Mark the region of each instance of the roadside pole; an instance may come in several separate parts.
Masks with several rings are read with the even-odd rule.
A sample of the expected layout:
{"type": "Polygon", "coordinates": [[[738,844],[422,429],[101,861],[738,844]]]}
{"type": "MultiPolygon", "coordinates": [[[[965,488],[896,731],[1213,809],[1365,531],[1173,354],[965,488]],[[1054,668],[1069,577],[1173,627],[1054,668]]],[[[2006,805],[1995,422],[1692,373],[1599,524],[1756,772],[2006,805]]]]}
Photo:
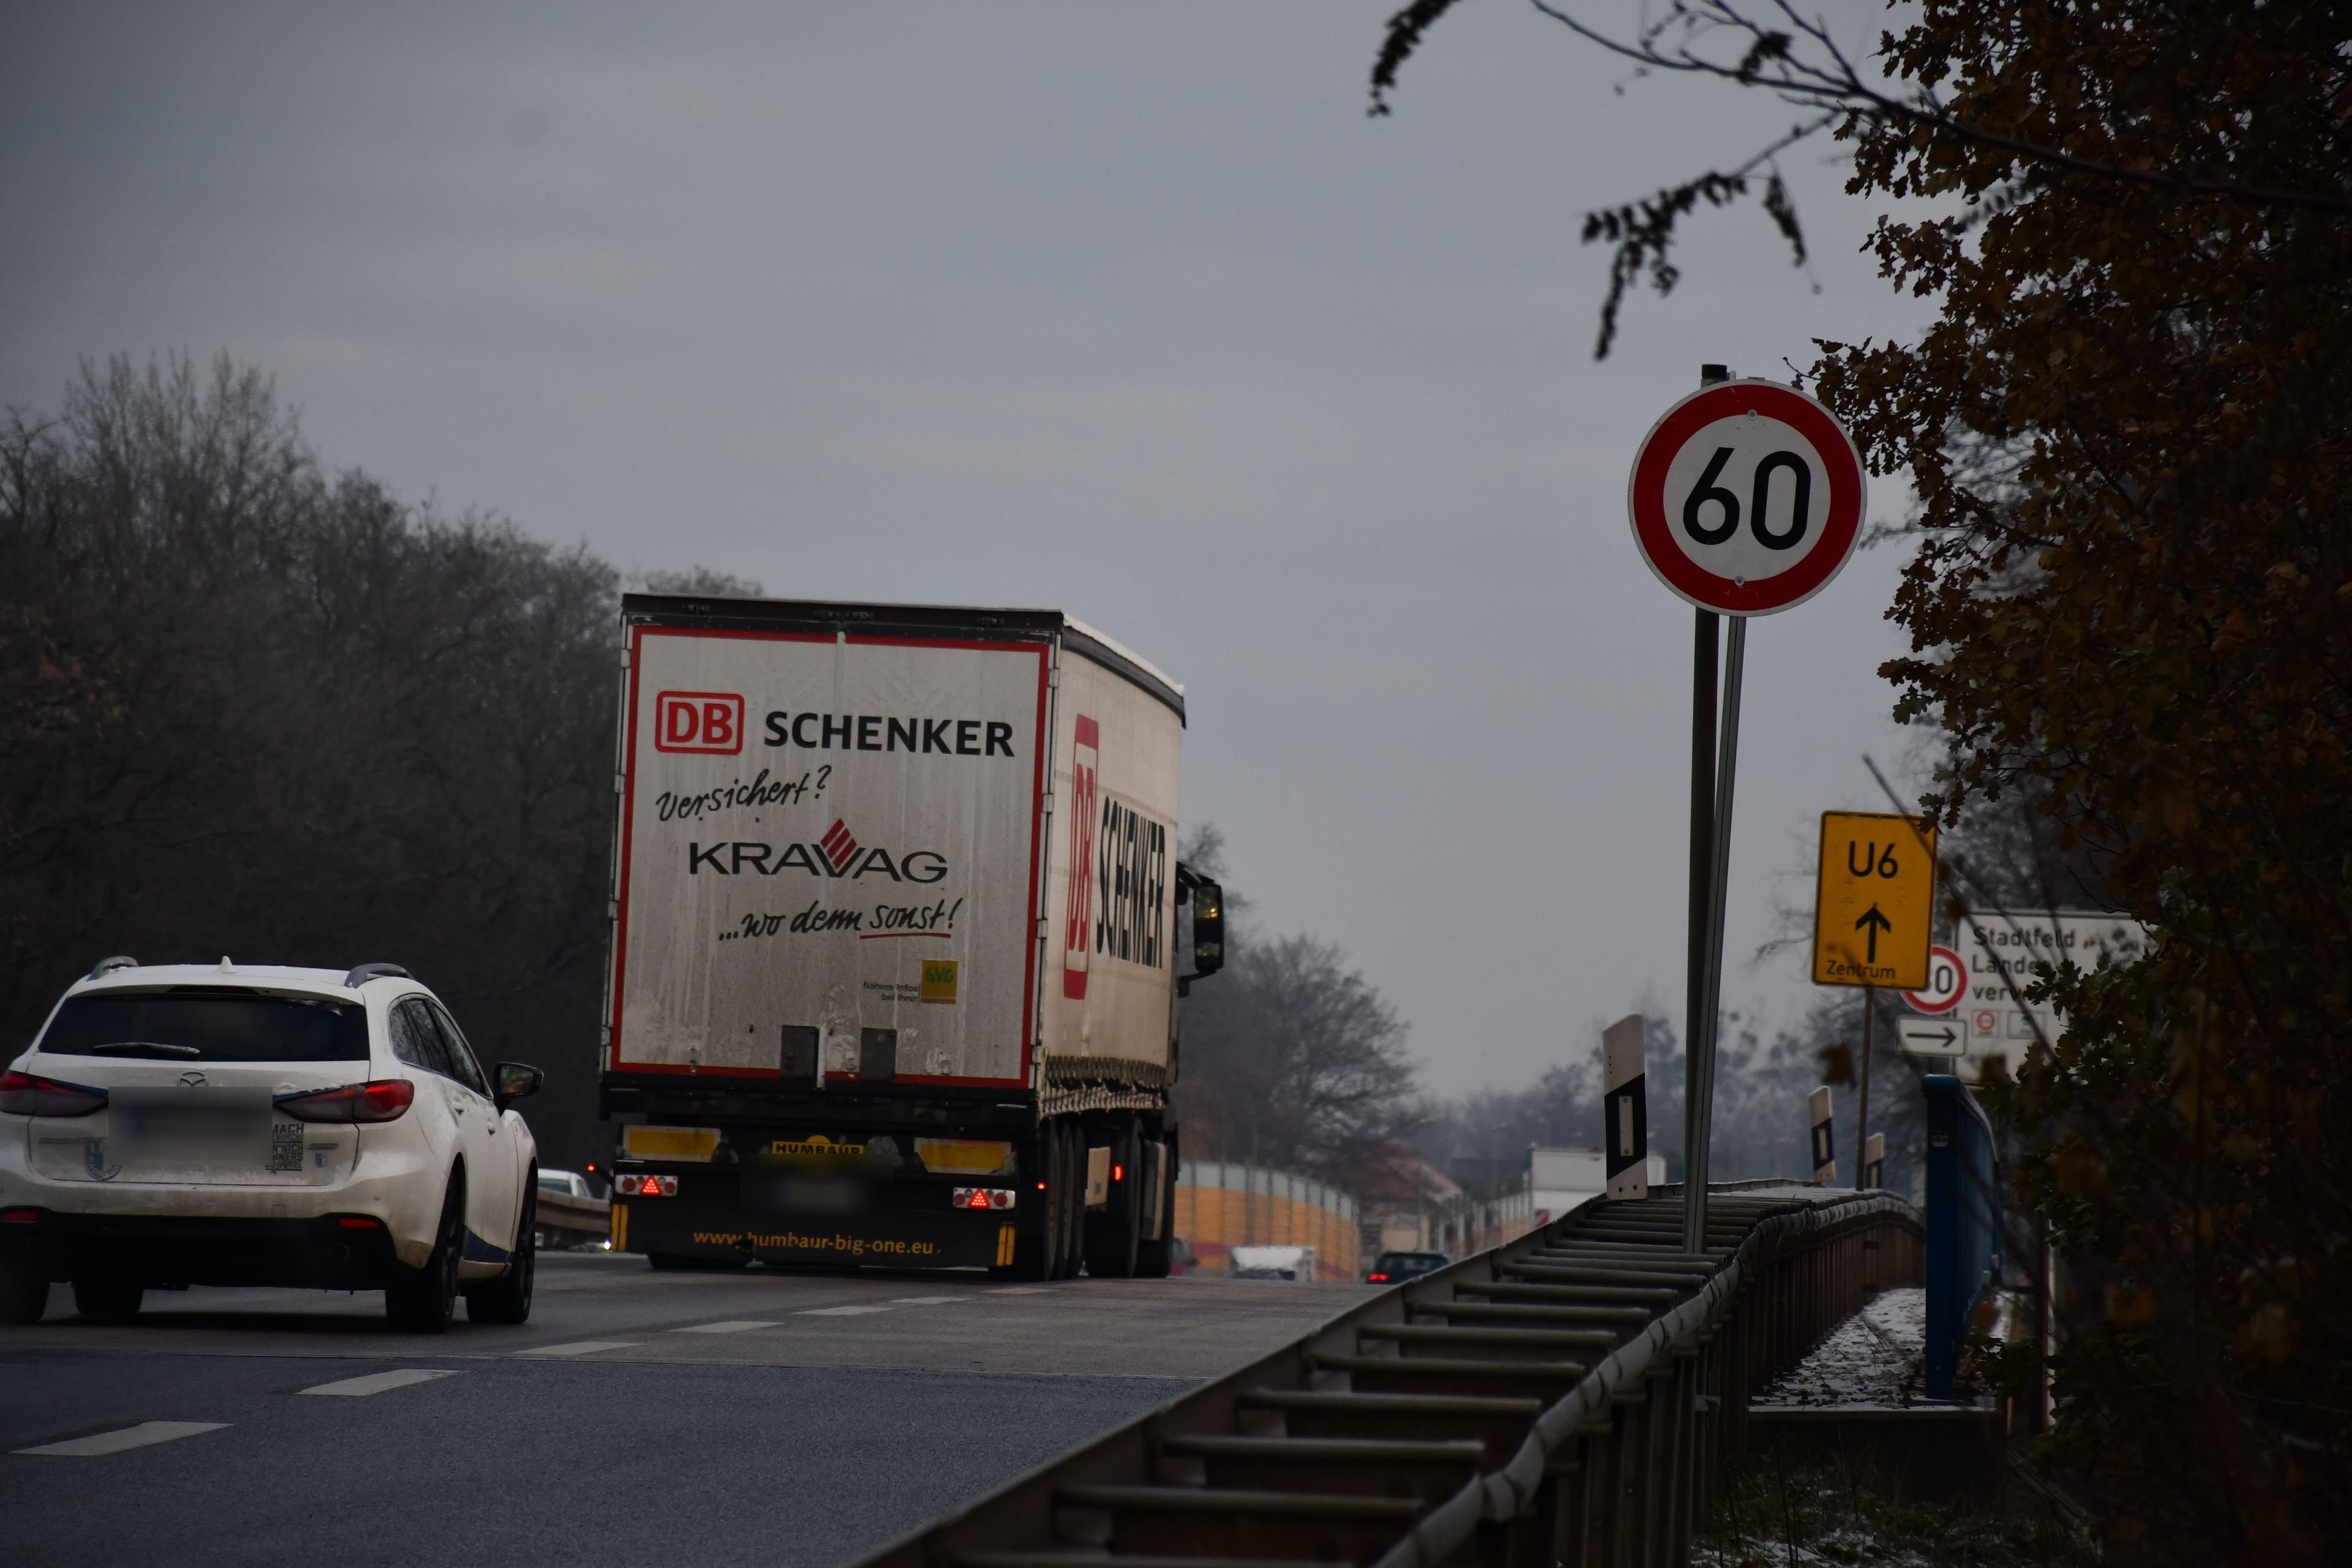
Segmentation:
{"type": "MultiPolygon", "coordinates": [[[[1858,1162],[1866,1160],[1870,1136],[1869,1128],[1871,1060],[1873,1046],[1873,1016],[1874,1009],[1874,987],[1865,986],[1863,989],[1864,1012],[1859,1071],[1858,1119],[1856,1145],[1858,1162]]],[[[1858,1164],[1856,1187],[1869,1187],[1866,1165],[1858,1164]]]]}

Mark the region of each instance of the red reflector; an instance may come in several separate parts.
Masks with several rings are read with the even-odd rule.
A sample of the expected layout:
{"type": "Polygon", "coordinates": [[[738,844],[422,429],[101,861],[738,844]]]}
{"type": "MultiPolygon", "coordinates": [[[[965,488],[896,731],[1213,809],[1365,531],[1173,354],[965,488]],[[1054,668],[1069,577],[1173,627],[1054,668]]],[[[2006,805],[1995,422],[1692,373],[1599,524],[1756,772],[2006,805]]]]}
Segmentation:
{"type": "Polygon", "coordinates": [[[28,1208],[12,1208],[0,1211],[0,1223],[37,1223],[37,1215],[35,1210],[28,1208]]]}
{"type": "Polygon", "coordinates": [[[338,1222],[341,1228],[357,1229],[377,1229],[382,1228],[380,1221],[372,1218],[345,1216],[340,1218],[338,1222]]]}
{"type": "Polygon", "coordinates": [[[970,1200],[970,1207],[976,1209],[984,1209],[990,1207],[988,1196],[985,1191],[973,1191],[970,1200]]]}

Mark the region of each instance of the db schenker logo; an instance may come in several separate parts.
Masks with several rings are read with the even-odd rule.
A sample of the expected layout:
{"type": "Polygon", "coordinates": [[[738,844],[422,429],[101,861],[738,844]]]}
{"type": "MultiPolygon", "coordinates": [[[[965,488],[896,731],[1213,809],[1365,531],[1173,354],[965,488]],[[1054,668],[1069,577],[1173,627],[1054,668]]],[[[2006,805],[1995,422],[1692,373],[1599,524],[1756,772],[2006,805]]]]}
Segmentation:
{"type": "Polygon", "coordinates": [[[741,695],[707,692],[666,691],[656,695],[655,748],[660,752],[739,755],[743,748],[745,701],[741,695]]]}

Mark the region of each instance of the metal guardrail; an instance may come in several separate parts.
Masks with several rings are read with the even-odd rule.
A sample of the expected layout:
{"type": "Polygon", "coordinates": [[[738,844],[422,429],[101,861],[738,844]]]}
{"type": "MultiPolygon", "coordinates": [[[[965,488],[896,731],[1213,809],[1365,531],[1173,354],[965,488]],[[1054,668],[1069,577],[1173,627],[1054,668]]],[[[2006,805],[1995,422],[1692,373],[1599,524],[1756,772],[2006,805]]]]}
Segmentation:
{"type": "Polygon", "coordinates": [[[1265,1568],[1309,1563],[1415,1568],[1475,1560],[1484,1568],[1672,1564],[1688,1562],[1694,1524],[1719,1483],[1726,1448],[1742,1441],[1748,1392],[1799,1358],[1874,1289],[1918,1278],[1921,1230],[1916,1209],[1893,1195],[1787,1186],[1711,1189],[1706,1250],[1683,1252],[1678,1190],[1632,1202],[1591,1201],[1536,1233],[1378,1295],[1250,1366],[1185,1396],[866,1559],[866,1568],[1066,1568],[1078,1562],[1132,1568],[1265,1568]]]}
{"type": "Polygon", "coordinates": [[[610,1236],[610,1203],[608,1199],[588,1198],[542,1190],[537,1194],[534,1226],[541,1248],[563,1248],[605,1240],[610,1236]]]}
{"type": "Polygon", "coordinates": [[[1954,1075],[1928,1074],[1922,1079],[1927,1102],[1926,1223],[1924,1391],[1930,1399],[1951,1398],[1961,1344],[1968,1334],[1975,1306],[2000,1276],[2003,1253],[2001,1186],[1995,1140],[1989,1120],[1965,1083],[1954,1075]]]}

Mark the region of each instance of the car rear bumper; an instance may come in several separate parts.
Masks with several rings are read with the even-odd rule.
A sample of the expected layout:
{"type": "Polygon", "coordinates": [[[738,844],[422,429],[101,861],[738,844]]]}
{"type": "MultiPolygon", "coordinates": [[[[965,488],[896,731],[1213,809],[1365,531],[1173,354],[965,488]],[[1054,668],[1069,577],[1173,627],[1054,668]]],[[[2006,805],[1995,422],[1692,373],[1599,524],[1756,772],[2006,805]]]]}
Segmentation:
{"type": "Polygon", "coordinates": [[[156,1287],[185,1285],[300,1286],[345,1290],[380,1290],[393,1278],[396,1261],[391,1233],[373,1216],[331,1214],[299,1219],[74,1213],[12,1207],[0,1223],[0,1253],[25,1260],[53,1281],[101,1278],[156,1287]]]}

